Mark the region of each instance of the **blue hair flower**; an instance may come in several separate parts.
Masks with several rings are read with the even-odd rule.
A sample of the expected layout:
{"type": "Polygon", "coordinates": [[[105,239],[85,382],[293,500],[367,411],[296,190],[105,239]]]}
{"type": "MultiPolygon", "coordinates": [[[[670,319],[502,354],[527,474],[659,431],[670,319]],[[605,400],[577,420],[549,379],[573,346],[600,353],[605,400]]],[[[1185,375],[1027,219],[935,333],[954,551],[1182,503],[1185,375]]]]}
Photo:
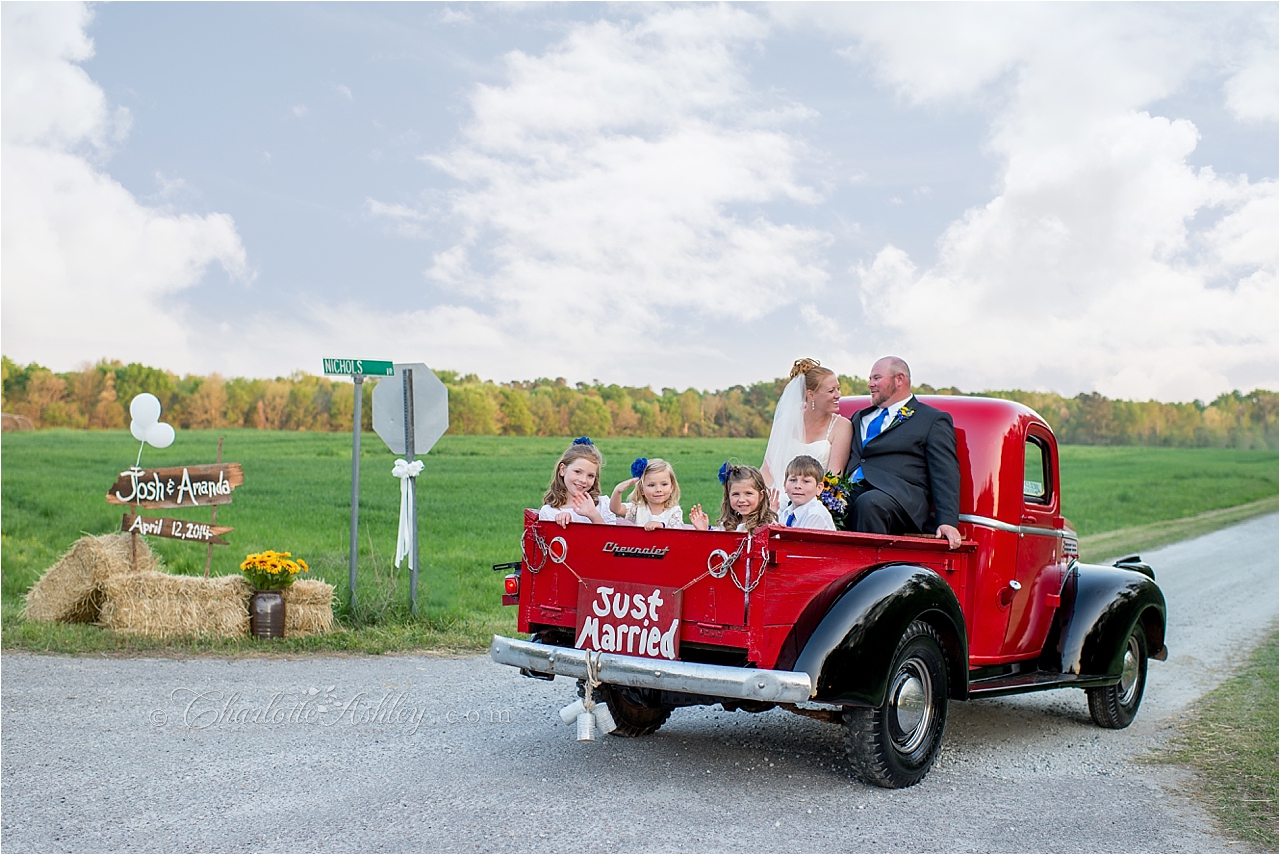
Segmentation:
{"type": "Polygon", "coordinates": [[[718,475],[719,480],[722,485],[726,484],[729,478],[732,467],[730,463],[726,461],[719,470],[718,475]]]}
{"type": "Polygon", "coordinates": [[[631,465],[631,473],[632,477],[637,479],[642,477],[648,465],[647,459],[643,457],[638,457],[631,465]]]}
{"type": "Polygon", "coordinates": [[[590,438],[586,436],[582,436],[573,440],[572,445],[595,445],[590,438]]]}

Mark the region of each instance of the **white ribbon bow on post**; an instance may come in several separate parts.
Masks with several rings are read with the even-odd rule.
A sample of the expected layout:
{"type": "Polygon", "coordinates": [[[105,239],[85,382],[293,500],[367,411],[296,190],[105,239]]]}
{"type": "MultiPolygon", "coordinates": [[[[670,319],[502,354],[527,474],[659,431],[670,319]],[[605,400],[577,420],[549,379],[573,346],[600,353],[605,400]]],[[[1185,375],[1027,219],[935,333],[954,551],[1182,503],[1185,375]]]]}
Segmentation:
{"type": "Polygon", "coordinates": [[[410,553],[412,542],[412,535],[409,500],[409,479],[418,476],[423,468],[423,461],[415,460],[411,463],[404,459],[397,459],[394,464],[392,474],[401,480],[401,499],[399,525],[395,563],[395,567],[399,568],[404,557],[410,553]]]}

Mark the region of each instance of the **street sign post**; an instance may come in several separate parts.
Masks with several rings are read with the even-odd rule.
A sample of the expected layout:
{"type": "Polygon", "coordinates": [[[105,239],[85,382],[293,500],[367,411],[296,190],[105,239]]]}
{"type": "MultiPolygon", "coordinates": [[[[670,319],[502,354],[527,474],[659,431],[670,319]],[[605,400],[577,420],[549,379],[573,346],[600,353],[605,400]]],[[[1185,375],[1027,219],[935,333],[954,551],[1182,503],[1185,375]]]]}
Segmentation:
{"type": "Polygon", "coordinates": [[[354,388],[352,476],[349,554],[349,576],[350,608],[355,611],[357,600],[358,507],[362,409],[362,383],[364,376],[394,376],[394,367],[391,361],[352,359],[323,359],[323,368],[326,375],[352,376],[354,388]]]}
{"type": "MultiPolygon", "coordinates": [[[[447,388],[424,363],[397,364],[394,369],[401,383],[378,383],[372,395],[374,430],[394,453],[403,455],[408,464],[412,464],[417,453],[426,454],[449,427],[447,388]]],[[[408,555],[410,560],[410,591],[409,596],[411,612],[416,615],[416,599],[418,575],[418,533],[416,507],[416,477],[410,475],[407,479],[408,491],[406,500],[411,542],[408,555]]]]}
{"type": "Polygon", "coordinates": [[[372,376],[394,376],[394,370],[393,363],[389,361],[352,359],[323,359],[324,375],[372,376]]]}

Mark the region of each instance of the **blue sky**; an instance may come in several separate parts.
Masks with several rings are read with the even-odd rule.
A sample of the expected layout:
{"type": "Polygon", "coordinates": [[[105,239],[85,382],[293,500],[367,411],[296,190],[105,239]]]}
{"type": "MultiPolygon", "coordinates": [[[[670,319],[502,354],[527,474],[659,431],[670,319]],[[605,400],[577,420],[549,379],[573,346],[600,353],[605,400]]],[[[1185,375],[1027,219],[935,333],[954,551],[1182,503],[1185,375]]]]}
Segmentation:
{"type": "Polygon", "coordinates": [[[1183,401],[1236,388],[1277,387],[1280,315],[1277,297],[1277,12],[1275,4],[381,4],[127,3],[93,6],[4,3],[2,336],[5,355],[65,369],[105,356],[192,372],[260,376],[319,370],[321,357],[393,358],[505,380],[552,376],[642,385],[710,388],[780,376],[795,357],[812,355],[842,372],[862,374],[883,353],[904,355],[922,380],[970,389],[1021,387],[1183,401]]]}

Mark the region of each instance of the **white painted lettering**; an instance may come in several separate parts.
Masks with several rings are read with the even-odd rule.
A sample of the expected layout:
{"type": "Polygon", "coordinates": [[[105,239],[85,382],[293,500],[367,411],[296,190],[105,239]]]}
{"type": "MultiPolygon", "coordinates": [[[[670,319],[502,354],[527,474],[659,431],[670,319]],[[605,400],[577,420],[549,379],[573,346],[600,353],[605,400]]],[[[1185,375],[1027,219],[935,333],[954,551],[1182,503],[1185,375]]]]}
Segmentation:
{"type": "Polygon", "coordinates": [[[575,642],[575,647],[582,649],[586,641],[590,640],[590,649],[600,649],[599,636],[599,621],[597,617],[587,616],[584,621],[582,630],[575,642]]]}
{"type": "Polygon", "coordinates": [[[647,640],[645,646],[645,653],[651,657],[657,657],[660,653],[660,640],[661,634],[658,627],[654,627],[646,632],[647,640]]]}
{"type": "Polygon", "coordinates": [[[600,601],[592,603],[592,608],[596,615],[600,617],[606,617],[610,614],[609,601],[609,595],[613,593],[614,589],[610,587],[601,586],[597,588],[597,593],[600,597],[600,601]]]}
{"type": "Polygon", "coordinates": [[[671,660],[675,658],[675,638],[679,625],[679,618],[673,620],[668,631],[661,636],[660,649],[660,655],[671,660]]]}
{"type": "Polygon", "coordinates": [[[660,589],[655,589],[647,599],[649,610],[650,619],[654,621],[658,621],[658,608],[664,604],[664,602],[660,595],[660,589]]]}

